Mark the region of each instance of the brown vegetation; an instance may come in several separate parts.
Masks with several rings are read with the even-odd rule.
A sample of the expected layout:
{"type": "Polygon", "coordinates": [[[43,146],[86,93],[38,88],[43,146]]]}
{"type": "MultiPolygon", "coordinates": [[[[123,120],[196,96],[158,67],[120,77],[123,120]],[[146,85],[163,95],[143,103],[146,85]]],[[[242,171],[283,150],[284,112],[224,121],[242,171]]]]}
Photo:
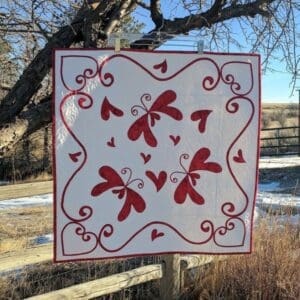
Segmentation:
{"type": "Polygon", "coordinates": [[[270,220],[266,219],[255,229],[254,242],[254,252],[250,255],[237,255],[216,263],[204,272],[200,274],[197,282],[189,287],[183,299],[299,299],[300,295],[300,287],[299,282],[300,274],[299,261],[300,255],[299,225],[297,229],[287,223],[284,227],[274,223],[270,228],[270,220]]]}
{"type": "Polygon", "coordinates": [[[294,103],[263,103],[262,106],[262,118],[261,116],[262,124],[262,128],[288,127],[289,126],[298,126],[297,121],[298,123],[298,104],[294,103]]]}
{"type": "Polygon", "coordinates": [[[48,206],[42,206],[38,207],[18,208],[6,210],[0,210],[0,255],[6,252],[21,250],[30,246],[34,237],[52,232],[53,223],[52,220],[52,207],[48,206]]]}

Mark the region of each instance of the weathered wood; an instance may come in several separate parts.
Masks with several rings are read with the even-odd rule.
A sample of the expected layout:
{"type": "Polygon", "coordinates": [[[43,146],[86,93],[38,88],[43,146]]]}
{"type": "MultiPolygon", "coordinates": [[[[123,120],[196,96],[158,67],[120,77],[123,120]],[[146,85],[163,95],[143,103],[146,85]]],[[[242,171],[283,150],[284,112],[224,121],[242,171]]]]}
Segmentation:
{"type": "Polygon", "coordinates": [[[181,256],[181,269],[189,269],[202,266],[212,262],[214,257],[213,256],[205,255],[188,255],[186,256],[181,256]]]}
{"type": "Polygon", "coordinates": [[[101,296],[113,293],[132,286],[158,279],[162,278],[162,270],[161,265],[157,264],[142,267],[129,271],[85,283],[80,284],[70,287],[45,294],[28,298],[29,299],[41,300],[48,299],[54,300],[71,299],[90,299],[101,296]]]}
{"type": "Polygon", "coordinates": [[[0,186],[0,200],[10,199],[24,197],[32,196],[37,195],[51,193],[53,192],[53,181],[42,181],[44,182],[25,183],[21,184],[17,184],[0,186]]]}
{"type": "Polygon", "coordinates": [[[175,254],[173,255],[165,255],[162,257],[163,271],[163,277],[160,284],[160,299],[163,300],[167,300],[178,299],[180,294],[181,283],[180,260],[180,256],[179,254],[175,254]]]}
{"type": "Polygon", "coordinates": [[[39,263],[43,263],[52,260],[53,256],[53,244],[48,244],[44,245],[38,246],[32,248],[26,249],[21,252],[11,252],[6,255],[0,255],[0,274],[21,269],[27,266],[32,265],[39,263]]]}

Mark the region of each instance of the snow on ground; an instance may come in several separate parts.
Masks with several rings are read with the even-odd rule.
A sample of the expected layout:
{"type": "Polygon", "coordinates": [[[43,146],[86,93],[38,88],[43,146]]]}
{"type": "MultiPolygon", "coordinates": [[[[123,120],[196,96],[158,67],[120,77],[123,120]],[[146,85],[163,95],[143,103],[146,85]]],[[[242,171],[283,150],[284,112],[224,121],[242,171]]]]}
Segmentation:
{"type": "Polygon", "coordinates": [[[9,184],[9,181],[4,181],[0,180],[0,187],[1,185],[5,185],[9,184]]]}
{"type": "Polygon", "coordinates": [[[48,243],[53,242],[53,234],[48,234],[44,235],[38,236],[32,241],[34,245],[39,245],[48,243]]]}
{"type": "Polygon", "coordinates": [[[259,163],[259,168],[263,169],[268,168],[282,168],[287,167],[300,166],[300,157],[298,156],[285,156],[281,157],[264,157],[260,158],[259,163]]]}
{"type": "Polygon", "coordinates": [[[0,203],[0,210],[3,209],[19,208],[24,207],[39,206],[48,205],[52,204],[53,200],[53,194],[45,194],[43,195],[39,195],[21,198],[5,200],[1,200],[0,203]]]}
{"type": "Polygon", "coordinates": [[[270,192],[279,191],[280,189],[280,183],[278,182],[272,182],[268,183],[262,183],[258,185],[258,188],[259,192],[270,192]]]}

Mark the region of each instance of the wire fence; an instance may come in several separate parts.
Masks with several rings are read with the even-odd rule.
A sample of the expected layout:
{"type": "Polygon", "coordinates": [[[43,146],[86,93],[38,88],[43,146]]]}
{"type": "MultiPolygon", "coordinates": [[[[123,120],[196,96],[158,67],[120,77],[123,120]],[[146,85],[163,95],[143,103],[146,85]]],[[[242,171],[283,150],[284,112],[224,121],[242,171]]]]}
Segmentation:
{"type": "MultiPolygon", "coordinates": [[[[156,264],[161,264],[161,256],[148,256],[146,257],[136,257],[124,260],[119,259],[103,261],[104,262],[94,261],[79,263],[66,263],[54,265],[50,262],[24,268],[21,272],[14,273],[9,276],[3,277],[0,276],[0,299],[22,299],[42,294],[72,286],[78,284],[92,281],[97,279],[104,278],[110,275],[117,274],[138,268],[138,267],[156,264]]],[[[105,300],[142,299],[159,299],[159,281],[151,281],[130,288],[126,288],[119,292],[105,296],[99,297],[97,299],[105,300]]]]}

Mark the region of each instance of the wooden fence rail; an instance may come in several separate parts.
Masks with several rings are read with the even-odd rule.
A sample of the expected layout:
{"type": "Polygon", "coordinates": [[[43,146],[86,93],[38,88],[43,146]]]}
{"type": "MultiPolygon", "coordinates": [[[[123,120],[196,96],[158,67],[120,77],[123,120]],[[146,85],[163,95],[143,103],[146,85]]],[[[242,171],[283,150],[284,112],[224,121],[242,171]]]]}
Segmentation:
{"type": "Polygon", "coordinates": [[[273,156],[292,155],[296,155],[300,156],[300,126],[290,126],[292,127],[287,127],[265,128],[261,129],[261,139],[260,137],[261,144],[260,149],[261,147],[261,156],[273,156]],[[263,135],[266,134],[267,136],[263,135]]]}
{"type": "Polygon", "coordinates": [[[155,264],[141,267],[125,272],[113,275],[103,278],[80,284],[76,285],[63,289],[32,297],[26,299],[42,300],[51,299],[51,300],[72,299],[91,299],[102,296],[110,294],[132,286],[155,280],[162,278],[163,274],[162,267],[160,264],[155,264]]]}
{"type": "MultiPolygon", "coordinates": [[[[103,278],[65,288],[44,294],[28,298],[26,299],[39,300],[79,299],[91,299],[102,296],[121,291],[123,289],[154,280],[162,279],[161,286],[160,299],[167,300],[176,299],[179,294],[182,283],[183,277],[180,278],[180,284],[177,289],[173,289],[171,280],[169,281],[170,277],[163,264],[154,264],[152,265],[144,266],[125,272],[113,275],[103,278]],[[163,282],[164,277],[167,282],[167,286],[163,282]]],[[[188,255],[189,256],[170,255],[169,258],[178,256],[181,263],[178,269],[173,271],[179,272],[182,275],[184,271],[194,268],[203,266],[212,262],[214,257],[210,256],[188,255]]]]}

